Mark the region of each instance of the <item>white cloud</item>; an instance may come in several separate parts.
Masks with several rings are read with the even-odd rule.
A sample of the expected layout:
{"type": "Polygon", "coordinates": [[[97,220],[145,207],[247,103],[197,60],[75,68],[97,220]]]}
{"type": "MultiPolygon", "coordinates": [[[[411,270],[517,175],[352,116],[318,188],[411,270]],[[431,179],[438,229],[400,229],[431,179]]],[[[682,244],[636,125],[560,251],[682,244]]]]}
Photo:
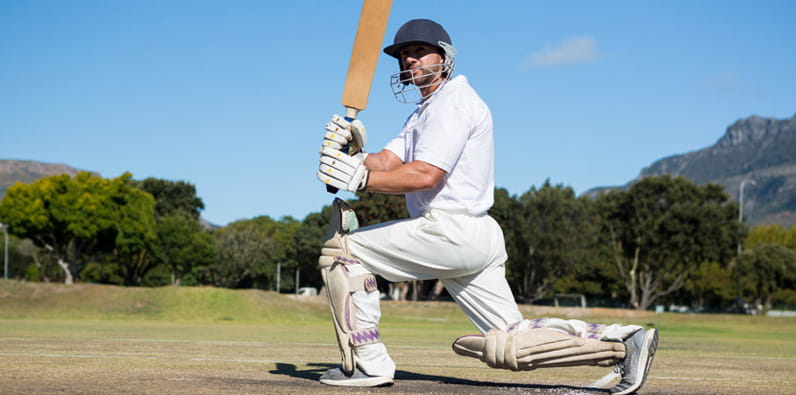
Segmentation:
{"type": "Polygon", "coordinates": [[[742,82],[739,74],[732,72],[725,72],[711,76],[706,80],[705,85],[708,89],[724,93],[737,91],[741,88],[742,82]]]}
{"type": "Polygon", "coordinates": [[[564,65],[590,62],[596,58],[596,40],[591,37],[578,37],[568,39],[553,47],[549,47],[537,52],[531,54],[524,65],[531,67],[552,67],[564,65]]]}

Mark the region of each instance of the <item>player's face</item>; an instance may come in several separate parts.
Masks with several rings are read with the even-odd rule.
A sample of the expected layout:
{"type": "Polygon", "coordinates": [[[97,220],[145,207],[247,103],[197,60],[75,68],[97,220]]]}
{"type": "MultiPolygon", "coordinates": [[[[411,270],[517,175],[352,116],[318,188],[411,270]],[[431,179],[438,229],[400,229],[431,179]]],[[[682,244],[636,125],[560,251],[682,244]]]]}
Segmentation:
{"type": "Polygon", "coordinates": [[[403,66],[403,70],[412,77],[412,83],[419,87],[427,86],[435,88],[439,85],[434,83],[442,79],[441,72],[443,69],[443,58],[436,47],[424,44],[414,44],[403,48],[400,52],[400,56],[403,66]]]}

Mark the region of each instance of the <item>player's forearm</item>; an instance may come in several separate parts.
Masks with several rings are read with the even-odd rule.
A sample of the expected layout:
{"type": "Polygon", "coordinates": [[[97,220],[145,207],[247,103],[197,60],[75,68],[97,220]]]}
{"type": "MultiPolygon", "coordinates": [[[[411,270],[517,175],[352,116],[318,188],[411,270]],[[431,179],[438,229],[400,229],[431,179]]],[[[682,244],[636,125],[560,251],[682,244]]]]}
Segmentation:
{"type": "Polygon", "coordinates": [[[387,171],[396,169],[404,163],[395,154],[387,150],[379,151],[381,152],[369,154],[364,162],[365,166],[372,171],[387,171]]]}
{"type": "Polygon", "coordinates": [[[392,170],[386,171],[378,171],[372,170],[370,173],[367,186],[367,191],[391,194],[402,194],[432,189],[438,184],[445,174],[442,170],[424,162],[412,162],[400,166],[392,170]]]}

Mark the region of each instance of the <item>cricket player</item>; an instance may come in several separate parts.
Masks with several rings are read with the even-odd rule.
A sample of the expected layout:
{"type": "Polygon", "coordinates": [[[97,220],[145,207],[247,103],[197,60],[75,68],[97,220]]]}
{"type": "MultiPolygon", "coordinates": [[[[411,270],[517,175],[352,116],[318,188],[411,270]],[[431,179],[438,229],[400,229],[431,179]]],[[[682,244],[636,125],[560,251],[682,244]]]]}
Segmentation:
{"type": "Polygon", "coordinates": [[[398,61],[399,71],[390,80],[396,99],[416,105],[399,134],[378,153],[366,154],[363,149],[367,138],[361,121],[349,122],[336,114],[327,126],[321,153],[318,178],[323,182],[343,190],[404,194],[411,218],[358,228],[355,213],[341,200],[337,198],[319,262],[328,293],[343,366],[328,371],[319,379],[324,384],[340,386],[380,386],[392,384],[396,367],[379,336],[380,307],[375,274],[393,282],[439,279],[481,334],[461,337],[452,344],[456,354],[477,358],[494,368],[517,370],[580,365],[614,367],[621,380],[610,391],[619,394],[633,393],[643,385],[657,346],[658,332],[633,325],[602,325],[554,318],[524,319],[517,306],[505,276],[506,251],[503,233],[498,223],[486,213],[493,204],[494,184],[493,122],[489,108],[462,75],[453,76],[456,53],[448,33],[437,22],[419,18],[403,24],[396,33],[393,44],[383,50],[398,61]],[[347,154],[341,151],[346,145],[352,148],[347,154]]]}

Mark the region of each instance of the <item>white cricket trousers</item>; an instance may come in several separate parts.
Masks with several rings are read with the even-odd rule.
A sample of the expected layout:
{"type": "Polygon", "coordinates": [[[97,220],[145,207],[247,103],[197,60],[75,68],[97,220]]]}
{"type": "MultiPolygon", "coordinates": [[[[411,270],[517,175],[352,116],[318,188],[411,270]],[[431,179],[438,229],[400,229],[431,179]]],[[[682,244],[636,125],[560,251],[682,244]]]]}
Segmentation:
{"type": "MultiPolygon", "coordinates": [[[[478,216],[432,210],[417,218],[390,222],[361,228],[347,236],[348,247],[351,253],[362,262],[362,272],[371,272],[393,282],[440,279],[449,293],[467,316],[483,334],[493,329],[505,330],[511,325],[524,319],[519,311],[505,276],[505,263],[507,259],[503,234],[499,224],[488,215],[478,216]]],[[[356,348],[357,364],[368,375],[394,377],[395,365],[381,342],[356,348]]],[[[359,328],[378,327],[380,312],[378,292],[370,293],[359,291],[353,295],[359,328]]]]}
{"type": "MultiPolygon", "coordinates": [[[[351,275],[375,273],[392,282],[417,280],[440,279],[450,294],[477,328],[484,334],[493,329],[508,330],[542,328],[553,329],[574,337],[621,340],[626,339],[642,327],[634,325],[613,324],[609,325],[591,324],[578,320],[565,320],[557,318],[524,319],[517,306],[505,276],[505,262],[507,258],[502,230],[494,219],[488,216],[472,216],[433,210],[417,218],[391,222],[362,228],[348,235],[347,240],[349,250],[363,265],[348,265],[351,275]]],[[[379,342],[355,348],[358,367],[368,375],[394,378],[395,366],[383,343],[379,342]]],[[[353,296],[359,329],[377,327],[380,317],[379,292],[356,291],[353,296]]]]}

